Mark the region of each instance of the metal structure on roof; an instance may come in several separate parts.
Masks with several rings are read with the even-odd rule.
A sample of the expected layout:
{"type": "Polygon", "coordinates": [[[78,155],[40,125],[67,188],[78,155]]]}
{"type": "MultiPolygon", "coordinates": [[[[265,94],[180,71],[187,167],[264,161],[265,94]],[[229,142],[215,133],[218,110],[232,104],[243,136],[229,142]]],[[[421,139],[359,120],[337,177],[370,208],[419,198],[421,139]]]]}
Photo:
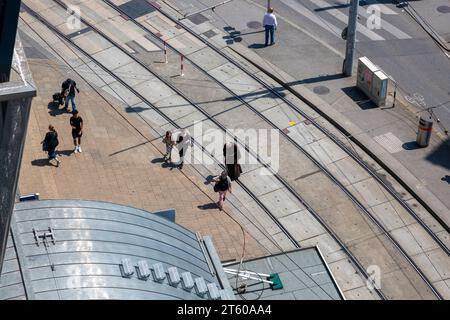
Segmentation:
{"type": "Polygon", "coordinates": [[[2,273],[0,277],[0,299],[47,299],[51,300],[82,299],[147,299],[156,300],[181,299],[185,300],[210,299],[234,299],[229,283],[223,272],[219,259],[210,239],[196,234],[158,215],[134,208],[109,203],[74,200],[49,200],[24,202],[16,204],[2,273]]]}
{"type": "Polygon", "coordinates": [[[252,300],[256,299],[267,300],[281,299],[282,300],[341,300],[345,299],[330,270],[320,251],[317,247],[310,247],[254,259],[246,261],[242,264],[236,263],[227,264],[224,268],[230,283],[238,299],[252,300]],[[272,282],[268,275],[277,275],[273,278],[279,279],[275,287],[267,283],[272,282]],[[240,277],[235,276],[239,273],[240,277]]]}
{"type": "Polygon", "coordinates": [[[28,123],[32,99],[36,94],[36,90],[19,37],[16,37],[19,12],[21,1],[12,1],[0,0],[0,118],[0,273],[6,248],[8,232],[14,205],[20,168],[28,123]]]}

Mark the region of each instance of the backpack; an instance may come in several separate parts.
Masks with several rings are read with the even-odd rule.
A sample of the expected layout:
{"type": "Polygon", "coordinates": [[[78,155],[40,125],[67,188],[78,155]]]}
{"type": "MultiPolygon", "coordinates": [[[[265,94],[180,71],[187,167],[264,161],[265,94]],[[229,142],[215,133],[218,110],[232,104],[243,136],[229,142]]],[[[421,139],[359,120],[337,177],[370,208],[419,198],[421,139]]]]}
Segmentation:
{"type": "Polygon", "coordinates": [[[214,186],[214,191],[217,192],[221,191],[225,191],[229,189],[229,185],[228,176],[224,178],[221,176],[214,186]]]}
{"type": "Polygon", "coordinates": [[[59,142],[58,137],[56,132],[48,132],[45,140],[43,144],[43,151],[53,150],[59,145],[59,142]],[[45,147],[45,150],[44,149],[45,147]]]}

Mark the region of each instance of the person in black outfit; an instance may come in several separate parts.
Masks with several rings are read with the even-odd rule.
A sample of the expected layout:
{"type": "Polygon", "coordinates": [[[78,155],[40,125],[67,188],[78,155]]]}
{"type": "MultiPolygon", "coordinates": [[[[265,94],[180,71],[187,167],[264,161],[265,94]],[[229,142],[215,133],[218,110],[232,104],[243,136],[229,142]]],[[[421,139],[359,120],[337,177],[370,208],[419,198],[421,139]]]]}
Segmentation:
{"type": "Polygon", "coordinates": [[[240,164],[238,163],[241,156],[238,147],[236,143],[229,142],[224,145],[223,150],[223,155],[224,157],[228,175],[232,181],[233,181],[237,180],[242,172],[242,170],[240,164]]]}
{"type": "Polygon", "coordinates": [[[78,115],[78,110],[77,112],[76,110],[72,112],[73,116],[70,119],[70,124],[72,128],[72,135],[75,147],[74,152],[75,153],[79,152],[80,153],[82,152],[81,145],[81,139],[83,132],[83,119],[79,116],[78,115]]]}
{"type": "Polygon", "coordinates": [[[180,159],[179,169],[182,170],[184,162],[184,157],[190,145],[192,148],[194,144],[190,135],[189,131],[185,129],[184,128],[178,137],[177,142],[176,144],[179,151],[179,155],[180,159]]]}
{"type": "Polygon", "coordinates": [[[232,189],[231,180],[226,171],[223,171],[219,176],[215,177],[212,181],[215,182],[214,189],[214,191],[219,193],[219,200],[217,204],[221,212],[223,209],[224,203],[226,199],[227,192],[232,192],[232,189]]]}
{"type": "Polygon", "coordinates": [[[49,132],[47,132],[45,137],[43,141],[41,143],[43,146],[43,151],[47,151],[48,153],[48,158],[50,162],[53,159],[55,159],[58,167],[61,161],[58,158],[56,152],[56,148],[59,144],[58,135],[55,129],[52,125],[49,125],[48,130],[49,128],[49,132]]]}
{"type": "Polygon", "coordinates": [[[80,92],[75,81],[69,78],[70,79],[68,79],[62,83],[62,89],[61,93],[65,98],[65,105],[64,109],[68,109],[69,100],[71,101],[72,107],[72,112],[76,111],[75,96],[75,92],[79,93],[80,92]]]}

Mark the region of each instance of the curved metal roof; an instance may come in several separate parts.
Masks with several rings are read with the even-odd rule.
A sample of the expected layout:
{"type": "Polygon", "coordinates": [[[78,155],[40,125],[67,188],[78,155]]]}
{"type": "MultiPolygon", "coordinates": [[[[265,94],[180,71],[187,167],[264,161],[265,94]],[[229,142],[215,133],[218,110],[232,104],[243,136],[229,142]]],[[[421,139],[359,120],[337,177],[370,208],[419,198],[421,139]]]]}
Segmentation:
{"type": "Polygon", "coordinates": [[[206,285],[214,286],[219,290],[223,289],[209,255],[211,248],[206,249],[194,233],[170,221],[145,211],[120,205],[100,202],[73,200],[50,200],[19,203],[15,207],[6,257],[0,281],[0,299],[24,298],[33,299],[208,299],[216,296],[208,291],[203,294],[198,293],[203,286],[196,282],[196,278],[203,278],[206,285]],[[178,271],[178,276],[188,271],[194,281],[193,287],[188,289],[183,279],[178,283],[169,282],[169,269],[173,267],[172,271],[178,271]],[[164,269],[164,280],[157,281],[158,265],[164,269]],[[143,277],[148,270],[148,278],[143,277]],[[127,277],[127,271],[132,274],[127,277]]]}

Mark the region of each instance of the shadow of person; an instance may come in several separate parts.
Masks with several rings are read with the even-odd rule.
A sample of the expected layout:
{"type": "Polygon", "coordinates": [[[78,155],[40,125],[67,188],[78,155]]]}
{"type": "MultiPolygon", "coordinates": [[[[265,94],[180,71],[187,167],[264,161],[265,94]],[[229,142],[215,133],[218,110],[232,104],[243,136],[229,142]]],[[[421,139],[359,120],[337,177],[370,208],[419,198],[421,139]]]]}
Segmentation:
{"type": "Polygon", "coordinates": [[[59,150],[55,152],[59,155],[69,156],[73,154],[74,152],[74,150],[72,149],[68,149],[70,150],[59,150]]]}
{"type": "Polygon", "coordinates": [[[156,164],[160,163],[164,163],[165,162],[164,158],[156,158],[152,160],[151,159],[151,163],[156,164]]]}
{"type": "Polygon", "coordinates": [[[210,204],[200,205],[198,207],[199,209],[204,210],[209,210],[218,209],[218,205],[215,203],[208,203],[210,204]]]}
{"type": "Polygon", "coordinates": [[[256,43],[249,45],[248,48],[253,49],[260,49],[266,47],[265,44],[259,43],[256,43]]]}
{"type": "Polygon", "coordinates": [[[162,165],[162,168],[168,168],[172,170],[180,165],[177,164],[172,162],[171,163],[167,162],[166,162],[165,161],[162,165]]]}
{"type": "Polygon", "coordinates": [[[47,159],[38,159],[31,161],[32,166],[44,167],[47,166],[55,166],[55,165],[51,163],[49,159],[45,158],[47,159]]]}
{"type": "Polygon", "coordinates": [[[52,101],[48,103],[48,107],[50,116],[56,117],[56,116],[67,113],[68,112],[66,109],[62,108],[60,109],[59,103],[57,102],[52,101]]]}

